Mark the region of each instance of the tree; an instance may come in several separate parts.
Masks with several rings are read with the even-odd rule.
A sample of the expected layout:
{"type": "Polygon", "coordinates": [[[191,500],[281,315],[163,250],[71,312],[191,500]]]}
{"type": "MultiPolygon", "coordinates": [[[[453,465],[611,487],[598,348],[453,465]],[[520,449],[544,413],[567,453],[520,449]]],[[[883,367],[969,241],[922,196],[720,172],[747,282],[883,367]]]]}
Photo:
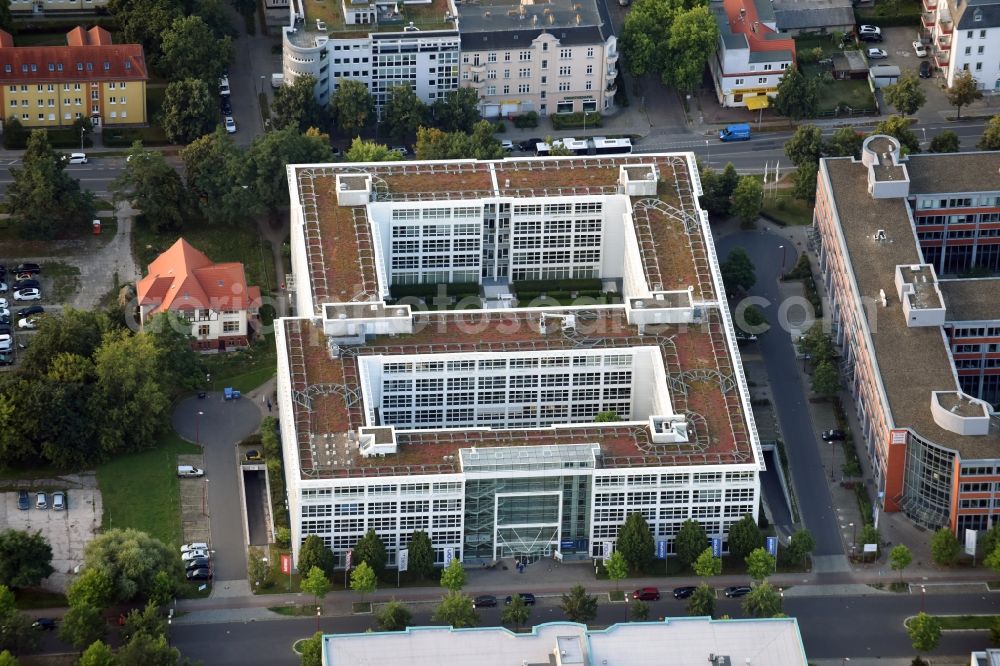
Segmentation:
{"type": "MultiPolygon", "coordinates": [[[[322,600],[330,590],[331,587],[330,582],[323,570],[317,566],[313,566],[309,570],[305,577],[301,580],[300,589],[308,594],[313,595],[317,606],[319,606],[322,600]]],[[[352,590],[355,576],[358,570],[368,566],[362,563],[351,573],[352,581],[352,590]]]]}
{"type": "Polygon", "coordinates": [[[107,575],[112,585],[112,601],[123,602],[146,598],[152,588],[156,573],[166,571],[176,579],[180,576],[180,562],[175,551],[144,532],[131,528],[114,528],[96,536],[85,548],[83,570],[96,569],[107,575]]]}
{"type": "Polygon", "coordinates": [[[701,170],[701,176],[704,195],[701,200],[704,208],[712,215],[728,216],[730,212],[732,195],[739,181],[739,176],[734,166],[730,161],[719,175],[707,166],[701,170]]]}
{"type": "Polygon", "coordinates": [[[911,618],[906,626],[908,634],[912,642],[914,649],[920,652],[928,652],[934,650],[937,646],[941,637],[941,625],[940,621],[937,617],[929,615],[922,611],[915,617],[911,618]]]}
{"type": "Polygon", "coordinates": [[[1000,522],[997,522],[988,530],[978,535],[977,541],[977,545],[980,551],[986,555],[993,553],[1000,544],[1000,522]]]}
{"type": "Polygon", "coordinates": [[[594,423],[604,423],[617,422],[622,420],[618,413],[614,411],[602,411],[597,414],[594,419],[594,423]]]}
{"type": "Polygon", "coordinates": [[[801,72],[797,65],[792,65],[784,73],[778,86],[777,94],[774,100],[775,111],[780,115],[796,120],[803,118],[815,116],[819,93],[819,87],[816,78],[808,77],[801,72]]]}
{"type": "Polygon", "coordinates": [[[413,572],[418,578],[422,580],[430,577],[433,572],[435,567],[434,560],[434,553],[432,543],[426,532],[422,530],[417,530],[412,534],[408,549],[408,569],[413,572]]]}
{"type": "Polygon", "coordinates": [[[384,124],[393,138],[399,140],[415,135],[418,128],[423,125],[427,117],[428,111],[427,107],[416,94],[411,86],[406,84],[390,87],[382,115],[384,124]]]}
{"type": "Polygon", "coordinates": [[[827,156],[838,157],[851,156],[859,159],[861,149],[864,139],[864,135],[859,133],[851,127],[842,127],[835,130],[829,141],[824,144],[823,151],[827,156]]]}
{"type": "Polygon", "coordinates": [[[911,551],[903,544],[899,544],[892,548],[889,555],[890,567],[899,572],[900,581],[902,581],[903,570],[909,566],[913,559],[911,551]]]}
{"type": "Polygon", "coordinates": [[[478,94],[474,88],[462,86],[455,90],[447,92],[443,98],[439,97],[432,106],[431,114],[435,121],[436,126],[447,132],[471,132],[475,123],[481,118],[478,109],[479,99],[478,94]]]}
{"type": "Polygon", "coordinates": [[[808,529],[799,529],[791,535],[787,549],[790,558],[805,565],[806,557],[810,555],[815,548],[815,541],[808,529]]]}
{"type": "Polygon", "coordinates": [[[916,135],[910,128],[910,120],[901,116],[891,116],[877,123],[872,134],[882,134],[891,136],[897,139],[900,143],[903,154],[920,152],[919,140],[916,135]]]}
{"type": "Polygon", "coordinates": [[[129,641],[141,633],[154,638],[167,635],[167,624],[156,605],[149,601],[142,609],[134,608],[126,614],[122,636],[129,641]]]}
{"type": "Polygon", "coordinates": [[[388,557],[386,549],[381,539],[379,538],[374,529],[369,529],[366,533],[355,545],[353,551],[354,562],[366,562],[373,570],[378,577],[384,573],[388,557]]]}
{"type": "Polygon", "coordinates": [[[16,609],[14,593],[4,585],[0,585],[0,651],[8,650],[16,654],[31,650],[37,645],[37,633],[32,625],[33,621],[28,615],[16,609]]]}
{"type": "Polygon", "coordinates": [[[39,531],[33,534],[27,532],[8,529],[0,533],[0,584],[13,589],[36,586],[53,572],[52,563],[52,548],[39,531]]]}
{"type": "Polygon", "coordinates": [[[721,558],[715,557],[712,548],[708,547],[698,556],[693,565],[694,572],[700,577],[707,578],[721,574],[722,568],[722,562],[721,558]]]}
{"type": "Polygon", "coordinates": [[[18,666],[19,663],[16,657],[15,657],[7,650],[3,650],[0,654],[0,666],[18,666]]]}
{"type": "MultiPolygon", "coordinates": [[[[216,39],[230,38],[235,39],[239,34],[232,22],[231,15],[228,11],[226,5],[219,0],[185,0],[185,4],[190,14],[199,16],[208,25],[216,39]]],[[[231,4],[241,13],[245,13],[241,6],[245,7],[251,0],[237,0],[231,4]]]]}
{"type": "Polygon", "coordinates": [[[467,578],[466,573],[461,563],[457,558],[453,558],[449,563],[442,571],[440,579],[440,585],[452,592],[458,592],[465,586],[467,578]]]}
{"type": "Polygon", "coordinates": [[[632,570],[637,572],[646,570],[652,563],[655,556],[655,546],[650,528],[643,514],[638,512],[628,514],[619,532],[615,549],[620,552],[632,570]]]}
{"type": "Polygon", "coordinates": [[[714,614],[716,599],[715,591],[706,583],[702,583],[694,591],[688,601],[687,610],[688,614],[692,616],[706,616],[710,617],[714,614]]]}
{"type": "Polygon", "coordinates": [[[813,324],[798,341],[798,352],[808,357],[815,363],[819,363],[832,360],[835,355],[835,349],[832,340],[827,332],[823,330],[823,326],[819,324],[813,324]]]}
{"type": "Polygon", "coordinates": [[[402,156],[398,153],[389,149],[387,145],[381,144],[371,141],[366,141],[356,136],[352,141],[350,148],[346,151],[344,156],[347,161],[352,162],[369,162],[396,161],[402,159],[402,156]]]}
{"type": "Polygon", "coordinates": [[[615,550],[608,559],[603,563],[609,579],[615,581],[616,589],[618,591],[620,582],[627,576],[628,570],[628,562],[620,550],[615,550]]]}
{"type": "Polygon", "coordinates": [[[732,196],[732,212],[738,216],[743,223],[751,223],[759,217],[763,199],[763,188],[761,182],[753,176],[742,176],[732,196]]]}
{"type": "Polygon", "coordinates": [[[993,646],[1000,646],[1000,615],[993,620],[989,630],[990,636],[990,641],[993,646]]]}
{"type": "Polygon", "coordinates": [[[13,30],[13,17],[10,8],[11,0],[5,0],[0,3],[0,28],[11,33],[13,30]]]}
{"type": "Polygon", "coordinates": [[[807,124],[798,126],[794,134],[784,145],[784,152],[797,167],[811,163],[818,163],[819,159],[823,153],[822,133],[818,126],[807,124]]]}
{"type": "Polygon", "coordinates": [[[756,283],[755,267],[746,251],[740,246],[731,251],[720,267],[721,274],[726,290],[732,293],[749,290],[756,283]]]}
{"type": "Polygon", "coordinates": [[[204,380],[204,372],[198,355],[191,349],[190,342],[191,323],[178,313],[169,311],[157,314],[148,320],[142,331],[153,341],[155,347],[160,353],[158,371],[161,384],[171,387],[175,390],[185,390],[192,391],[198,388],[204,380]]]}
{"type": "Polygon", "coordinates": [[[761,309],[755,304],[748,304],[742,311],[742,320],[739,319],[740,314],[738,305],[736,313],[737,318],[735,325],[747,333],[759,335],[765,332],[769,329],[769,324],[766,317],[761,309]]]}
{"type": "Polygon", "coordinates": [[[793,184],[792,194],[797,198],[812,203],[815,201],[815,196],[817,184],[818,165],[813,163],[806,163],[796,169],[793,184]]]}
{"type": "Polygon", "coordinates": [[[593,620],[597,614],[597,597],[593,595],[588,595],[584,587],[580,585],[574,585],[568,594],[562,594],[561,608],[567,619],[572,622],[577,622],[585,624],[593,620]]]}
{"type": "Polygon", "coordinates": [[[146,222],[157,232],[178,230],[189,217],[189,195],[178,172],[166,160],[162,152],[142,149],[141,142],[136,141],[129,152],[129,157],[122,172],[112,181],[110,188],[116,201],[129,201],[141,211],[146,222]]]}
{"type": "Polygon", "coordinates": [[[444,132],[438,129],[421,127],[417,131],[417,141],[415,145],[416,159],[425,160],[454,159],[498,159],[504,157],[504,151],[500,142],[493,136],[494,128],[492,124],[484,120],[475,124],[471,133],[460,132],[444,132]]]}
{"type": "Polygon", "coordinates": [[[286,164],[318,163],[332,161],[332,155],[328,136],[320,133],[311,131],[301,134],[293,127],[268,132],[254,138],[246,155],[244,182],[248,187],[258,206],[269,211],[277,211],[280,206],[288,204],[288,188],[286,164]]]}
{"type": "Polygon", "coordinates": [[[648,618],[650,609],[648,604],[640,599],[634,599],[630,605],[629,612],[631,618],[635,621],[646,621],[648,618]]]}
{"type": "Polygon", "coordinates": [[[931,552],[934,562],[940,565],[949,566],[954,564],[958,559],[961,552],[961,545],[956,537],[948,527],[944,527],[935,532],[931,540],[931,552]]]}
{"type": "Polygon", "coordinates": [[[926,102],[926,95],[916,74],[911,71],[906,71],[893,83],[883,88],[883,94],[886,101],[894,107],[899,115],[904,116],[915,114],[926,102]]]}
{"type": "Polygon", "coordinates": [[[248,580],[250,584],[252,592],[257,593],[262,585],[267,588],[270,568],[264,557],[264,553],[260,548],[252,547],[248,551],[247,566],[248,580]]]}
{"type": "Polygon", "coordinates": [[[255,213],[256,201],[247,187],[246,157],[220,125],[214,132],[197,138],[181,150],[180,154],[185,167],[185,180],[191,203],[198,211],[202,219],[211,224],[232,225],[255,213]]]}
{"type": "Polygon", "coordinates": [[[233,51],[231,39],[227,36],[219,38],[200,15],[190,15],[175,18],[169,29],[163,32],[161,37],[163,53],[159,68],[167,73],[171,80],[189,79],[202,79],[210,88],[216,85],[232,59],[233,51]]]}
{"type": "Polygon", "coordinates": [[[755,549],[744,558],[746,565],[748,574],[754,581],[758,582],[763,581],[774,572],[776,563],[774,557],[768,553],[765,548],[761,547],[755,549]]]}
{"type": "Polygon", "coordinates": [[[308,639],[303,640],[299,645],[299,649],[301,656],[301,666],[322,666],[323,662],[322,652],[323,644],[323,632],[318,631],[308,639]]]}
{"type": "Polygon", "coordinates": [[[432,616],[432,621],[444,623],[455,628],[464,628],[477,626],[480,618],[474,607],[472,598],[457,591],[450,591],[442,600],[435,610],[432,616]]]}
{"type": "Polygon", "coordinates": [[[327,110],[317,101],[315,95],[316,79],[310,75],[297,76],[293,82],[283,85],[276,91],[270,108],[272,113],[271,120],[273,127],[278,128],[293,126],[300,132],[304,132],[311,127],[325,129],[329,121],[327,110]]]}
{"type": "Polygon", "coordinates": [[[115,598],[114,584],[107,572],[101,568],[85,568],[80,574],[70,585],[67,591],[67,596],[70,606],[83,605],[90,605],[97,608],[106,608],[115,598]]]}
{"type": "Polygon", "coordinates": [[[201,136],[210,132],[216,123],[217,115],[215,96],[204,80],[197,78],[174,80],[167,85],[162,106],[160,122],[168,139],[175,143],[188,143],[201,136]]]}
{"type": "Polygon", "coordinates": [[[376,613],[376,620],[381,631],[401,631],[407,628],[412,622],[412,614],[406,605],[399,601],[393,600],[383,605],[376,613]]]}
{"type": "Polygon", "coordinates": [[[814,370],[811,382],[812,391],[818,395],[824,397],[833,397],[840,391],[840,378],[839,373],[835,366],[829,361],[824,360],[819,363],[814,370]]]}
{"type": "Polygon", "coordinates": [[[158,67],[162,51],[162,36],[171,26],[175,18],[184,15],[184,9],[177,0],[110,0],[106,8],[115,19],[123,38],[121,43],[139,43],[143,45],[147,59],[152,66],[158,67]]]}
{"type": "Polygon", "coordinates": [[[688,519],[683,522],[675,539],[675,549],[678,560],[685,567],[692,565],[705,548],[708,538],[701,524],[694,520],[688,519]]]}
{"type": "Polygon", "coordinates": [[[957,117],[961,118],[961,108],[981,99],[983,94],[972,74],[970,70],[964,70],[954,77],[953,83],[951,87],[947,89],[946,94],[949,104],[956,107],[957,113],[957,117]]]}
{"type": "Polygon", "coordinates": [[[500,620],[502,624],[513,624],[516,632],[527,623],[531,613],[531,607],[526,604],[520,594],[514,594],[511,599],[511,603],[506,605],[502,611],[500,620]]]}
{"type": "Polygon", "coordinates": [[[744,598],[742,605],[743,612],[753,617],[760,618],[774,617],[782,612],[782,599],[779,593],[767,581],[755,586],[744,598]]]}
{"type": "MultiPolygon", "coordinates": [[[[862,528],[859,537],[859,543],[863,545],[866,544],[876,544],[877,547],[881,547],[881,540],[877,529],[871,523],[866,523],[862,528]]],[[[872,516],[866,516],[864,520],[870,520],[872,516]]]]}
{"type": "Polygon", "coordinates": [[[73,606],[66,612],[59,627],[59,639],[72,645],[77,649],[82,650],[96,641],[103,639],[107,630],[107,625],[100,609],[93,606],[84,604],[73,606]]]}
{"type": "Polygon", "coordinates": [[[977,144],[978,150],[1000,150],[1000,115],[995,115],[987,122],[982,136],[977,144]]]}
{"type": "Polygon", "coordinates": [[[78,666],[115,666],[118,662],[114,653],[108,645],[98,639],[90,645],[83,653],[78,662],[78,666]]]}
{"type": "Polygon", "coordinates": [[[352,590],[359,593],[363,600],[366,595],[374,592],[377,586],[377,577],[373,568],[366,562],[362,561],[355,567],[351,573],[350,585],[352,590]]]}
{"type": "Polygon", "coordinates": [[[692,92],[700,86],[707,60],[716,52],[718,40],[718,28],[714,15],[706,5],[693,7],[678,14],[670,28],[670,35],[667,44],[671,57],[661,77],[668,84],[684,92],[692,92]]]}
{"type": "Polygon", "coordinates": [[[341,78],[337,80],[337,88],[331,98],[330,106],[336,125],[345,136],[354,137],[368,124],[375,111],[373,99],[365,84],[357,80],[341,78]]]}
{"type": "Polygon", "coordinates": [[[143,631],[135,635],[118,653],[118,661],[121,666],[176,666],[180,657],[179,651],[175,648],[170,647],[165,635],[151,636],[143,631]]]}
{"type": "Polygon", "coordinates": [[[94,199],[92,193],[81,191],[80,182],[65,172],[66,162],[52,150],[45,130],[35,130],[29,136],[21,167],[10,169],[12,181],[6,191],[7,211],[21,238],[50,239],[65,231],[89,226],[94,214],[94,199]]]}
{"type": "Polygon", "coordinates": [[[932,139],[929,148],[929,152],[934,153],[952,153],[959,152],[960,148],[960,141],[958,136],[953,130],[944,130],[932,139]]]}

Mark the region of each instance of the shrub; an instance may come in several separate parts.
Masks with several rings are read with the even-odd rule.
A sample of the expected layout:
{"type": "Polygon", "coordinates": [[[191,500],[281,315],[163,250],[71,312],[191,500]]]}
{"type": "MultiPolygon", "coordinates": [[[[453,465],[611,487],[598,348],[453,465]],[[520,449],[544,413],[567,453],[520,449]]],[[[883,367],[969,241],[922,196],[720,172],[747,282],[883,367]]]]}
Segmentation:
{"type": "Polygon", "coordinates": [[[396,300],[406,297],[415,297],[423,299],[432,299],[438,295],[440,286],[443,290],[444,295],[460,297],[470,295],[479,295],[480,285],[476,282],[465,282],[463,283],[437,284],[391,285],[390,290],[391,297],[396,300]]]}
{"type": "Polygon", "coordinates": [[[531,128],[536,128],[538,125],[538,116],[537,112],[532,111],[515,117],[512,120],[516,128],[522,129],[531,128]]]}
{"type": "Polygon", "coordinates": [[[576,112],[567,114],[555,114],[551,116],[553,128],[555,130],[569,129],[587,127],[601,127],[603,122],[603,118],[599,112],[588,112],[585,116],[583,112],[576,112]]]}
{"type": "Polygon", "coordinates": [[[501,120],[496,123],[494,127],[495,127],[494,131],[497,133],[506,133],[506,124],[501,120]]]}

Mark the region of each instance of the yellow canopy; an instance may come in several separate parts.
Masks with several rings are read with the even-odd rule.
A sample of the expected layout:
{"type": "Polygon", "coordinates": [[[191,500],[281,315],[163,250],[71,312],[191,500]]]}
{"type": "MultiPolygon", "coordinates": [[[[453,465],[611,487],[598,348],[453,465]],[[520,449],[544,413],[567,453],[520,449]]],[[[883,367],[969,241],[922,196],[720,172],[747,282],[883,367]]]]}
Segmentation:
{"type": "Polygon", "coordinates": [[[769,97],[765,94],[763,95],[759,95],[752,97],[745,98],[746,107],[752,111],[763,109],[769,107],[769,97]]]}

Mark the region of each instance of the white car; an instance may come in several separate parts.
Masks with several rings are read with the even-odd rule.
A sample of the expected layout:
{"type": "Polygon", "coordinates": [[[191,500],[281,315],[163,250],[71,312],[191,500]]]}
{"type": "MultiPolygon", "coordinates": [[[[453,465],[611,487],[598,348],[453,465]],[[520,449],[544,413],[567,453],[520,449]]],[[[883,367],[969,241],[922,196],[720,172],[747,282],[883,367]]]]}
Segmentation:
{"type": "Polygon", "coordinates": [[[13,345],[13,337],[9,334],[0,334],[0,352],[7,352],[11,350],[13,345]]]}
{"type": "Polygon", "coordinates": [[[26,301],[41,300],[41,292],[38,288],[30,287],[15,291],[13,296],[15,301],[26,301]]]}
{"type": "Polygon", "coordinates": [[[206,558],[210,557],[209,553],[207,549],[193,549],[186,552],[182,553],[181,557],[182,561],[187,562],[193,559],[202,557],[206,558]]]}
{"type": "Polygon", "coordinates": [[[37,318],[31,317],[26,317],[18,320],[18,328],[23,329],[31,330],[37,328],[37,318]]]}
{"type": "Polygon", "coordinates": [[[859,26],[858,33],[861,34],[874,34],[881,35],[881,29],[877,26],[864,24],[859,26]]]}
{"type": "Polygon", "coordinates": [[[501,143],[503,149],[507,152],[511,152],[515,150],[515,146],[511,140],[502,140],[501,143]]]}
{"type": "Polygon", "coordinates": [[[195,542],[180,546],[180,552],[183,554],[193,550],[199,550],[208,551],[208,544],[203,542],[195,542]]]}
{"type": "Polygon", "coordinates": [[[237,131],[237,127],[234,118],[231,116],[226,116],[224,120],[225,128],[227,133],[231,134],[235,134],[237,131]]]}
{"type": "Polygon", "coordinates": [[[920,40],[914,40],[912,44],[916,56],[922,58],[927,56],[927,50],[920,40]]]}
{"type": "Polygon", "coordinates": [[[9,286],[6,282],[0,281],[0,293],[5,293],[9,290],[9,286]]]}
{"type": "Polygon", "coordinates": [[[68,159],[68,164],[88,164],[88,159],[85,153],[71,153],[68,159]]]}
{"type": "Polygon", "coordinates": [[[10,314],[8,308],[9,304],[6,298],[0,297],[0,312],[4,312],[8,315],[10,314]]]}
{"type": "Polygon", "coordinates": [[[880,59],[884,59],[888,57],[887,51],[877,48],[869,48],[867,51],[867,55],[870,60],[880,59]]]}
{"type": "Polygon", "coordinates": [[[225,76],[220,79],[219,84],[219,89],[220,95],[230,95],[230,89],[228,77],[225,76]]]}

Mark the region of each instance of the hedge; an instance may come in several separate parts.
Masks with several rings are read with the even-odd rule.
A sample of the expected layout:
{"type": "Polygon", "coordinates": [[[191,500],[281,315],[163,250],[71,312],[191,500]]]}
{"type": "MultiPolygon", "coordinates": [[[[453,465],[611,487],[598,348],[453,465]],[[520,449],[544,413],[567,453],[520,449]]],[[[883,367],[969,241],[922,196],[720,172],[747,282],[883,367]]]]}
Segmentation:
{"type": "Polygon", "coordinates": [[[551,116],[552,124],[554,130],[570,129],[588,127],[601,127],[603,122],[603,118],[599,112],[588,112],[585,119],[583,112],[574,112],[576,113],[562,114],[557,113],[551,116]]]}
{"type": "MultiPolygon", "coordinates": [[[[73,149],[80,150],[80,136],[76,130],[68,128],[66,129],[51,129],[47,130],[50,146],[54,148],[73,149]]],[[[4,134],[3,145],[6,150],[22,150],[26,148],[28,138],[33,128],[25,128],[25,132],[21,134],[10,132],[4,134]]],[[[92,134],[88,133],[84,138],[84,148],[93,147],[92,134]]]]}
{"type": "Polygon", "coordinates": [[[522,291],[533,292],[563,291],[567,292],[574,291],[592,291],[601,292],[603,287],[601,279],[566,279],[564,280],[533,280],[515,281],[512,285],[513,290],[518,293],[522,291]]]}
{"type": "Polygon", "coordinates": [[[538,125],[538,113],[531,111],[527,113],[513,117],[512,120],[516,128],[524,129],[531,128],[536,128],[538,125]]]}
{"type": "Polygon", "coordinates": [[[170,145],[170,141],[166,137],[161,128],[154,126],[138,128],[124,128],[104,129],[102,133],[102,139],[105,147],[117,147],[130,148],[136,140],[141,141],[143,146],[155,146],[170,145]]]}
{"type": "Polygon", "coordinates": [[[390,285],[390,296],[396,300],[406,297],[416,297],[424,299],[429,299],[438,296],[440,288],[445,296],[456,296],[479,295],[480,287],[479,282],[465,282],[461,283],[434,284],[390,285]]]}

